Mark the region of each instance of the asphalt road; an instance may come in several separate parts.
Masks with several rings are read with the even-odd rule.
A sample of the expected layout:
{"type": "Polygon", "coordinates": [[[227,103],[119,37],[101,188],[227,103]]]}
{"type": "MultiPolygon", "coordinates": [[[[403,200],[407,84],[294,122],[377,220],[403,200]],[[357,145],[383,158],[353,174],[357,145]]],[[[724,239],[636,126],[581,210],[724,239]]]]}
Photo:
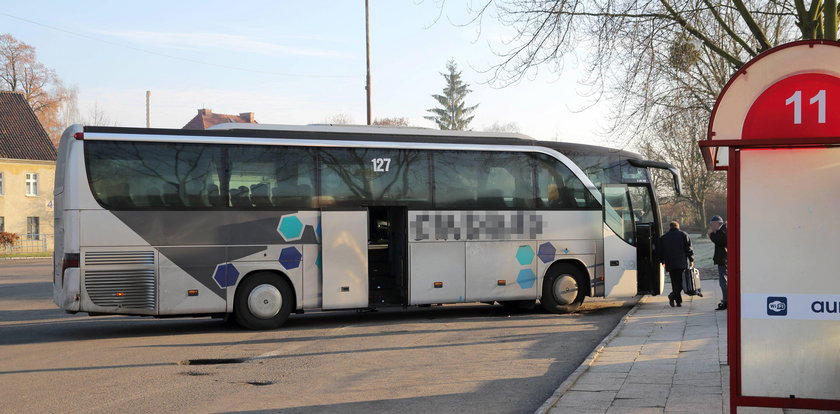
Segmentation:
{"type": "Polygon", "coordinates": [[[199,412],[320,412],[335,413],[401,412],[456,413],[471,412],[516,413],[533,412],[603,339],[636,301],[587,300],[579,314],[557,315],[536,311],[510,313],[500,306],[462,305],[364,313],[348,312],[295,315],[278,331],[250,332],[219,320],[185,318],[167,319],[115,316],[94,317],[64,314],[51,303],[51,261],[41,260],[0,261],[0,412],[199,412]]]}

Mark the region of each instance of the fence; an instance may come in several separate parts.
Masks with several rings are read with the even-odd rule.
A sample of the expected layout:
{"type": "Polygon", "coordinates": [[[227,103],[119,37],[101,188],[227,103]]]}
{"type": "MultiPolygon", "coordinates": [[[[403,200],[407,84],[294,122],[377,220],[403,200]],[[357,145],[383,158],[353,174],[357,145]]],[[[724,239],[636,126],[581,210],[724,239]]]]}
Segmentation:
{"type": "Polygon", "coordinates": [[[40,253],[42,254],[53,250],[53,234],[25,234],[12,246],[0,247],[0,257],[5,256],[15,256],[40,253]]]}

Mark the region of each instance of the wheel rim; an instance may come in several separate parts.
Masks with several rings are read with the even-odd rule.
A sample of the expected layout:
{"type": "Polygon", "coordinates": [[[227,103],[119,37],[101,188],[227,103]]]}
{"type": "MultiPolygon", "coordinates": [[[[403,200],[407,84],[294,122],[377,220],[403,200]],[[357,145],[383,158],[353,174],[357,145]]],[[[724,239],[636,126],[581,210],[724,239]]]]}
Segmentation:
{"type": "Polygon", "coordinates": [[[566,274],[556,277],[553,286],[553,294],[556,301],[562,305],[572,304],[577,297],[579,288],[576,280],[573,276],[566,274]]]}
{"type": "Polygon", "coordinates": [[[282,307],[282,294],[276,287],[270,284],[263,284],[254,288],[250,293],[248,297],[248,308],[251,314],[260,319],[268,319],[277,315],[282,307]]]}

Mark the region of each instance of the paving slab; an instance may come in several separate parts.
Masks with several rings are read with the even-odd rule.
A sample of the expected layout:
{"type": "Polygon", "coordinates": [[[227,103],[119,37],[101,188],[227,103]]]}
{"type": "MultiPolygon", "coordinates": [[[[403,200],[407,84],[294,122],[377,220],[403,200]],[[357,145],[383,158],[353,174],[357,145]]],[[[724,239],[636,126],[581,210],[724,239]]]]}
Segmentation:
{"type": "MultiPolygon", "coordinates": [[[[702,280],[704,297],[683,295],[683,307],[669,307],[666,295],[644,297],[622,320],[615,329],[582,365],[540,409],[537,413],[657,414],[662,413],[729,414],[729,371],[727,351],[726,311],[715,311],[720,293],[716,280],[702,280]]],[[[738,414],[824,414],[840,412],[746,407],[738,407],[738,414]]]]}

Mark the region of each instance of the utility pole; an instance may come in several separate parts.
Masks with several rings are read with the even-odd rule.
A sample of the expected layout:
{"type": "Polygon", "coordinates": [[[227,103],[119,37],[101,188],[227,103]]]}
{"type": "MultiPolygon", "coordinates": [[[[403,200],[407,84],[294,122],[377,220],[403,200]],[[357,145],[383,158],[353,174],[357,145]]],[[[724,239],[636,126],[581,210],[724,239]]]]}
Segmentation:
{"type": "Polygon", "coordinates": [[[151,91],[146,90],[146,128],[150,128],[150,103],[151,91]]]}
{"type": "Polygon", "coordinates": [[[372,125],[371,104],[371,82],[370,59],[370,40],[369,17],[369,0],[365,0],[366,38],[366,86],[367,112],[367,125],[372,125]]]}

